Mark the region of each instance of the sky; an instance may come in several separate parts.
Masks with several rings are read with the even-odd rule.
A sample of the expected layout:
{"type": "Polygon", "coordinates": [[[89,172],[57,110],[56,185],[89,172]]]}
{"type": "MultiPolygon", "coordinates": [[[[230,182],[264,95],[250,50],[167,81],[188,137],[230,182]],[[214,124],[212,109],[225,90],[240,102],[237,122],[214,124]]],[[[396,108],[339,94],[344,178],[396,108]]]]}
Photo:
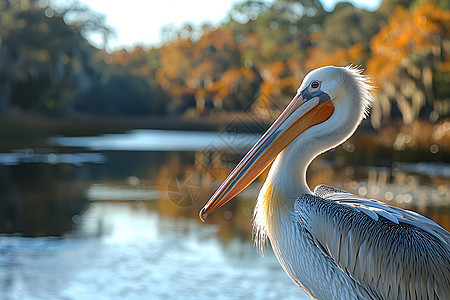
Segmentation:
{"type": "MultiPolygon", "coordinates": [[[[243,1],[241,0],[222,0],[218,1],[206,0],[158,0],[157,5],[151,0],[132,0],[122,1],[100,0],[80,0],[80,2],[86,4],[93,10],[105,15],[107,24],[116,30],[116,37],[109,41],[107,48],[109,51],[123,48],[130,49],[135,45],[140,44],[146,46],[157,46],[161,44],[160,29],[161,27],[168,24],[173,24],[178,27],[188,21],[195,24],[200,24],[206,21],[215,25],[223,21],[233,4],[243,1]]],[[[372,10],[376,9],[382,0],[349,0],[359,7],[372,10]]],[[[331,11],[339,0],[321,0],[326,10],[331,11]]],[[[91,35],[87,39],[94,45],[101,45],[101,40],[99,36],[91,35]]]]}

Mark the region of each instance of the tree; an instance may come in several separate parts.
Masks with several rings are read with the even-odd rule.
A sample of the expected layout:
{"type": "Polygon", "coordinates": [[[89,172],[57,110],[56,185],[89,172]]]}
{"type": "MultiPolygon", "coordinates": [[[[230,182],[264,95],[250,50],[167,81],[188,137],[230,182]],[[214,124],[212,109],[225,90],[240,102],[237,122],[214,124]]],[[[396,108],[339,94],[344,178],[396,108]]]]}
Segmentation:
{"type": "MultiPolygon", "coordinates": [[[[16,108],[26,111],[39,111],[54,114],[73,113],[73,99],[89,85],[89,80],[94,73],[92,57],[95,50],[82,36],[83,30],[88,27],[93,29],[94,23],[97,29],[102,28],[107,31],[106,27],[100,23],[96,23],[100,19],[92,20],[86,23],[80,22],[71,26],[67,25],[64,20],[65,15],[69,13],[70,9],[65,9],[61,15],[49,6],[40,6],[43,2],[23,0],[15,2],[4,0],[0,0],[0,30],[0,95],[0,111],[5,112],[12,108],[16,108]]],[[[82,10],[81,6],[77,7],[78,11],[82,10]]]]}
{"type": "Polygon", "coordinates": [[[348,3],[340,3],[340,5],[336,7],[333,13],[328,16],[324,23],[322,28],[319,33],[319,45],[323,51],[331,53],[337,48],[347,49],[356,44],[362,45],[361,46],[368,51],[370,38],[374,35],[379,32],[383,17],[377,12],[371,12],[361,9],[359,9],[348,3]]]}
{"type": "Polygon", "coordinates": [[[163,105],[155,106],[155,101],[152,101],[155,96],[148,85],[143,78],[136,77],[129,74],[111,74],[107,79],[97,78],[93,81],[91,88],[77,98],[76,105],[77,110],[84,113],[114,117],[121,116],[134,116],[156,114],[160,115],[165,113],[165,109],[163,105]]]}
{"type": "Polygon", "coordinates": [[[145,114],[154,115],[165,115],[167,111],[167,105],[170,99],[167,92],[163,88],[156,79],[156,70],[160,67],[159,54],[159,49],[155,48],[145,49],[141,47],[136,47],[130,52],[124,50],[120,50],[111,54],[103,53],[103,62],[97,67],[103,71],[93,82],[91,89],[77,99],[78,108],[86,112],[97,114],[114,115],[141,115],[145,114]],[[96,105],[106,105],[102,110],[95,109],[96,105]],[[87,102],[86,97],[92,99],[87,102]],[[135,104],[136,108],[131,107],[135,104]],[[111,108],[105,107],[109,105],[111,108]]]}
{"type": "Polygon", "coordinates": [[[435,121],[441,116],[446,115],[450,112],[450,106],[448,97],[450,90],[447,79],[450,74],[450,66],[448,57],[450,38],[450,12],[440,9],[436,4],[428,3],[410,11],[399,5],[389,18],[388,23],[371,41],[371,47],[372,55],[368,62],[368,71],[372,74],[379,87],[372,115],[372,121],[375,126],[379,126],[382,117],[390,117],[393,111],[392,106],[398,109],[404,122],[408,124],[420,117],[435,121]]]}

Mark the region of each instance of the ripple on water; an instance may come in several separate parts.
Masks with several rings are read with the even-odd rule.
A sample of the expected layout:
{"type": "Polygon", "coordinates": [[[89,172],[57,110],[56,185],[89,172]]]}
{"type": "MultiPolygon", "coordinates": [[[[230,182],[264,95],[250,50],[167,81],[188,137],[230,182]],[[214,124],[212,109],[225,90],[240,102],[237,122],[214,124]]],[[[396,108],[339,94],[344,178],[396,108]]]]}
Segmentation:
{"type": "Polygon", "coordinates": [[[78,231],[70,236],[63,238],[27,238],[15,236],[0,236],[0,292],[8,299],[148,299],[277,299],[281,297],[285,299],[299,299],[303,294],[290,280],[281,268],[272,253],[268,251],[262,258],[252,246],[251,241],[235,238],[225,244],[215,236],[216,229],[213,225],[198,224],[192,220],[183,220],[175,221],[157,216],[156,212],[133,208],[127,204],[101,202],[92,204],[88,210],[81,218],[78,231]]]}

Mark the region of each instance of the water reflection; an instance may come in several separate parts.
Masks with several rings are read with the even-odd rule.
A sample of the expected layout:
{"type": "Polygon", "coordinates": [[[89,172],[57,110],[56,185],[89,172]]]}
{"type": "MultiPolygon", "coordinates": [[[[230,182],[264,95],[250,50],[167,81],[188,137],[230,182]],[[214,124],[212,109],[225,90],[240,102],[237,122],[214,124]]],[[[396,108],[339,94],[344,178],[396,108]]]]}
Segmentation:
{"type": "Polygon", "coordinates": [[[200,225],[195,221],[187,219],[174,220],[162,217],[155,212],[147,209],[144,203],[127,204],[123,203],[98,202],[90,205],[76,229],[76,240],[67,236],[63,239],[47,238],[34,239],[19,237],[0,237],[0,291],[6,299],[178,299],[244,299],[279,299],[281,290],[285,299],[301,299],[299,291],[280,267],[270,250],[264,259],[256,253],[249,242],[236,237],[224,243],[215,236],[218,227],[210,225],[200,225]]]}
{"type": "Polygon", "coordinates": [[[97,163],[101,164],[106,162],[103,155],[99,153],[59,153],[49,152],[45,149],[38,149],[45,153],[38,153],[32,148],[26,149],[19,149],[13,150],[8,153],[0,153],[0,165],[17,165],[25,163],[37,163],[60,164],[71,164],[77,166],[81,166],[86,163],[97,163]]]}
{"type": "Polygon", "coordinates": [[[86,185],[86,179],[88,175],[85,169],[67,164],[61,165],[35,164],[26,164],[17,166],[0,166],[0,189],[1,193],[0,204],[0,233],[20,233],[25,236],[45,236],[54,235],[58,236],[72,229],[72,217],[81,213],[88,206],[88,199],[84,196],[86,185]]]}
{"type": "MultiPolygon", "coordinates": [[[[0,237],[0,293],[11,299],[86,298],[176,299],[181,298],[213,298],[239,299],[244,297],[262,299],[298,297],[301,293],[284,273],[269,250],[265,258],[261,258],[251,243],[251,217],[257,193],[265,177],[265,173],[225,207],[208,217],[208,224],[201,224],[198,218],[198,211],[254,141],[254,135],[228,134],[206,134],[198,140],[193,140],[191,134],[164,131],[165,141],[156,142],[153,137],[160,136],[161,132],[137,131],[128,134],[98,137],[60,137],[33,149],[12,149],[0,154],[0,231],[6,235],[0,237]],[[148,151],[146,149],[159,150],[178,143],[180,151],[148,151]],[[100,141],[95,148],[88,145],[96,140],[100,141]]],[[[450,187],[450,164],[436,161],[413,163],[402,160],[397,154],[378,149],[369,149],[353,140],[313,161],[308,171],[308,182],[311,187],[324,183],[364,196],[382,200],[391,204],[414,210],[431,217],[445,228],[450,230],[450,210],[448,194],[450,187]]]]}

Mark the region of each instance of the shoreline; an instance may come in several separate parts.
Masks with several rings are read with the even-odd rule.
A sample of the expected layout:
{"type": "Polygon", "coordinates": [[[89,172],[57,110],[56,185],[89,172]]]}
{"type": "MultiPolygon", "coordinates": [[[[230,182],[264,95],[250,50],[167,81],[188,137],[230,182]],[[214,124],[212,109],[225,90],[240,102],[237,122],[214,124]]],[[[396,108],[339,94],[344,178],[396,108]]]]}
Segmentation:
{"type": "MultiPolygon", "coordinates": [[[[210,131],[263,134],[274,120],[256,120],[255,115],[239,112],[217,117],[192,118],[173,116],[155,116],[116,118],[85,116],[70,118],[53,118],[41,116],[21,114],[17,115],[0,115],[0,149],[8,149],[26,147],[31,147],[42,144],[48,137],[57,135],[70,136],[93,136],[107,134],[122,133],[136,129],[147,129],[193,131],[210,131]]],[[[445,119],[436,124],[420,121],[405,126],[400,120],[390,122],[390,124],[378,130],[372,128],[368,120],[363,122],[349,141],[357,144],[363,148],[370,149],[376,148],[402,151],[407,150],[428,152],[431,145],[439,146],[440,157],[444,157],[446,153],[450,153],[450,123],[450,119],[445,119]]]]}

